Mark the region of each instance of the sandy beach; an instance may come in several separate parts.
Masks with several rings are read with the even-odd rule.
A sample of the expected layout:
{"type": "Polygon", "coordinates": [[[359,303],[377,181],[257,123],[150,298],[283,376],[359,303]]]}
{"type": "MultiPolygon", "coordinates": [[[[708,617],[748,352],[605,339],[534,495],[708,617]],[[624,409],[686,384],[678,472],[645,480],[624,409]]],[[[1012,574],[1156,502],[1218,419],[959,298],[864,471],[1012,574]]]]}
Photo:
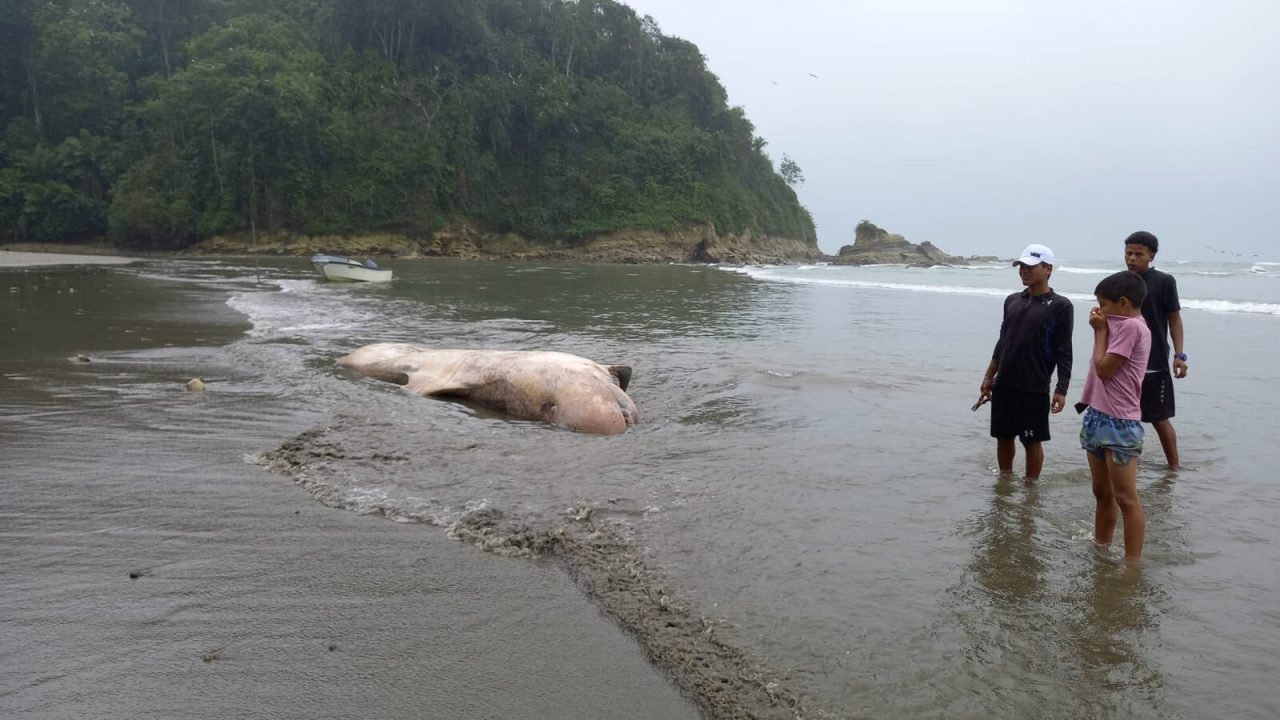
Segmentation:
{"type": "Polygon", "coordinates": [[[24,422],[24,441],[6,443],[4,473],[9,479],[46,476],[45,483],[7,482],[0,494],[7,517],[0,541],[4,556],[5,650],[0,655],[0,715],[13,718],[97,717],[458,718],[697,718],[697,711],[647,662],[639,648],[585,599],[554,565],[488,556],[457,542],[407,526],[321,507],[292,485],[235,459],[246,445],[229,437],[190,439],[179,447],[119,450],[93,441],[112,412],[80,414],[76,427],[45,435],[24,422]]]}
{"type": "MultiPolygon", "coordinates": [[[[11,282],[0,314],[14,341],[0,344],[0,635],[0,717],[32,719],[80,717],[107,718],[545,718],[696,719],[700,713],[665,675],[648,663],[640,645],[599,611],[556,563],[495,556],[419,526],[324,507],[295,483],[255,461],[256,455],[316,421],[311,400],[276,391],[267,377],[235,360],[222,345],[242,335],[242,319],[215,296],[185,285],[170,288],[124,273],[32,268],[6,271],[9,278],[43,273],[40,282],[11,282]],[[209,392],[189,393],[178,380],[194,374],[209,380],[209,392]],[[67,344],[85,348],[92,361],[68,361],[67,344]]],[[[4,262],[128,262],[127,258],[6,252],[4,262]]]]}
{"type": "MultiPolygon", "coordinates": [[[[1055,416],[1045,475],[1035,484],[997,478],[986,416],[972,412],[974,369],[984,367],[1013,270],[1006,264],[930,270],[883,266],[721,268],[396,259],[396,281],[380,286],[321,283],[299,258],[156,258],[134,265],[0,268],[0,718],[681,718],[783,720],[846,717],[1030,717],[1145,718],[1275,718],[1277,521],[1276,446],[1263,362],[1277,347],[1277,263],[1179,264],[1176,271],[1198,369],[1179,386],[1179,438],[1189,467],[1175,473],[1145,453],[1139,472],[1148,528],[1142,571],[1132,574],[1092,548],[1093,499],[1076,417],[1055,416]],[[394,338],[443,347],[551,348],[636,368],[631,391],[643,423],[608,439],[505,418],[349,375],[334,360],[362,344],[394,338]],[[203,378],[205,392],[187,392],[190,378],[203,378]]],[[[1062,268],[1056,290],[1082,305],[1115,258],[1062,268]]],[[[1093,337],[1076,332],[1076,358],[1087,357],[1093,337]]]]}
{"type": "Polygon", "coordinates": [[[0,249],[0,267],[31,267],[61,265],[121,265],[137,262],[138,259],[115,255],[82,254],[78,253],[58,253],[4,250],[0,249]]]}

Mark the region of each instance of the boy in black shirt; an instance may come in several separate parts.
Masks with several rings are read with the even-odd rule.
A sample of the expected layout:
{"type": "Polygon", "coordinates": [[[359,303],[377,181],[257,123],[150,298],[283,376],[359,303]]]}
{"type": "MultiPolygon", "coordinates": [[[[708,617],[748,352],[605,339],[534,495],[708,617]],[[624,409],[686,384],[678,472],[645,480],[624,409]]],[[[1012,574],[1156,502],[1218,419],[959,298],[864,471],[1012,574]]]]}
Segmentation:
{"type": "Polygon", "coordinates": [[[1176,414],[1172,379],[1186,377],[1188,356],[1184,352],[1183,326],[1180,315],[1180,304],[1175,278],[1151,267],[1159,246],[1157,237],[1147,231],[1137,231],[1125,239],[1125,259],[1128,269],[1139,274],[1147,284],[1147,294],[1141,309],[1151,333],[1151,352],[1143,383],[1142,400],[1142,420],[1151,424],[1156,431],[1169,466],[1175,470],[1179,468],[1179,460],[1176,433],[1170,420],[1176,414]],[[1169,339],[1172,340],[1173,352],[1172,373],[1169,358],[1169,339]]]}
{"type": "Polygon", "coordinates": [[[1048,284],[1054,261],[1053,252],[1046,246],[1034,244],[1027,247],[1014,263],[1026,290],[1006,297],[999,337],[980,387],[979,403],[991,399],[991,436],[996,438],[998,467],[1002,475],[1011,475],[1016,451],[1014,437],[1023,442],[1026,458],[1026,482],[1033,482],[1039,477],[1043,464],[1042,442],[1050,440],[1048,414],[1061,412],[1065,406],[1072,364],[1071,337],[1074,311],[1069,300],[1055,293],[1048,284]],[[1049,380],[1056,367],[1057,383],[1050,401],[1049,380]]]}

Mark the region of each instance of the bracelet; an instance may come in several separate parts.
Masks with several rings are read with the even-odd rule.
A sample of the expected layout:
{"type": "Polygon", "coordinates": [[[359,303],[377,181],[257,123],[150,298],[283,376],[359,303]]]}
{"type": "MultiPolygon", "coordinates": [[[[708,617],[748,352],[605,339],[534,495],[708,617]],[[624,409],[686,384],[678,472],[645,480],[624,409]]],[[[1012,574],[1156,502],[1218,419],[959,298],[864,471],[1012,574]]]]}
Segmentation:
{"type": "Polygon", "coordinates": [[[1188,360],[1188,355],[1185,353],[1174,353],[1173,357],[1175,360],[1179,360],[1185,362],[1188,360]]]}

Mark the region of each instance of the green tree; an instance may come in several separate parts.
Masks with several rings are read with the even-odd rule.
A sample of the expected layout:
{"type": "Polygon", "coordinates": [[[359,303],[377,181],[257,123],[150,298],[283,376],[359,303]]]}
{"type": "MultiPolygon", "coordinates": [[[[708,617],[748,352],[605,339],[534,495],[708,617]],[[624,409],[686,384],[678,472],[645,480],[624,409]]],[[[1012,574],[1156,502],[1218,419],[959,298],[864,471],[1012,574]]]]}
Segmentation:
{"type": "Polygon", "coordinates": [[[142,32],[133,22],[129,8],[122,3],[108,0],[68,0],[62,3],[51,2],[40,5],[32,16],[38,38],[31,57],[31,95],[37,130],[42,140],[55,142],[84,130],[105,134],[113,133],[123,118],[130,80],[123,66],[136,57],[142,32]]]}
{"type": "Polygon", "coordinates": [[[788,155],[784,154],[780,166],[779,173],[788,186],[793,186],[803,184],[805,180],[801,168],[788,155]]]}
{"type": "Polygon", "coordinates": [[[174,248],[212,234],[262,229],[308,233],[389,231],[421,234],[457,219],[551,243],[575,242],[595,234],[634,226],[669,230],[709,222],[724,232],[754,232],[813,240],[813,223],[792,190],[804,177],[788,156],[776,171],[745,112],[727,104],[725,90],[693,43],[663,35],[656,22],[613,0],[9,0],[0,11],[0,237],[88,237],[109,228],[122,241],[174,248]]]}
{"type": "MultiPolygon", "coordinates": [[[[169,147],[161,152],[179,154],[190,172],[185,184],[185,203],[196,209],[196,235],[245,229],[282,229],[298,223],[316,209],[320,164],[327,145],[320,132],[323,60],[301,26],[277,15],[249,15],[233,19],[227,26],[216,26],[192,42],[190,65],[159,84],[158,96],[143,107],[144,117],[162,132],[169,147]]],[[[134,232],[125,218],[132,216],[122,208],[116,228],[127,236],[134,232]]]]}

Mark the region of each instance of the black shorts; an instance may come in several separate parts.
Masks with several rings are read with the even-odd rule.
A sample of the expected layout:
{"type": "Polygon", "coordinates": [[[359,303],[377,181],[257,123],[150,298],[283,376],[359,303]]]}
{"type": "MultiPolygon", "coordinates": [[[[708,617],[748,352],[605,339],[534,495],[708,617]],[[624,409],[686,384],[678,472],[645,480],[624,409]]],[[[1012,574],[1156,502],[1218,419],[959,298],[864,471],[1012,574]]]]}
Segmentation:
{"type": "Polygon", "coordinates": [[[1141,398],[1141,413],[1143,422],[1150,423],[1169,419],[1175,417],[1175,406],[1173,380],[1170,371],[1148,373],[1144,375],[1141,398]]]}
{"type": "Polygon", "coordinates": [[[1049,424],[1050,404],[1050,393],[1039,393],[1001,390],[997,388],[992,390],[991,407],[991,436],[998,438],[1018,437],[1024,444],[1043,442],[1050,440],[1049,424]]]}

